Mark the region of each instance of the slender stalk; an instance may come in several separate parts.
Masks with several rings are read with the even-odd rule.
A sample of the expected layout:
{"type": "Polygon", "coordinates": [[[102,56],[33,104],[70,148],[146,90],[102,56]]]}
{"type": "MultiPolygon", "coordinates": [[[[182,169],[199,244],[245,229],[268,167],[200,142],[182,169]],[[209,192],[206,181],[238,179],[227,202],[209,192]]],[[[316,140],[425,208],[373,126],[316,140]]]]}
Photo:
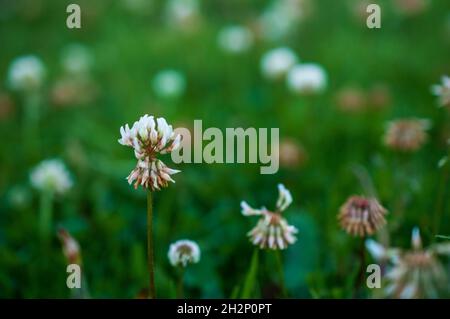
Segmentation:
{"type": "MultiPolygon", "coordinates": [[[[435,234],[439,234],[440,222],[444,208],[445,195],[448,181],[449,177],[450,167],[449,169],[450,163],[446,163],[444,168],[444,172],[442,173],[439,187],[438,192],[436,203],[435,217],[434,224],[434,232],[435,234]]],[[[448,154],[448,155],[450,159],[450,150],[448,154]]]]}
{"type": "Polygon", "coordinates": [[[181,299],[184,298],[184,274],[185,270],[184,267],[181,266],[180,268],[180,272],[179,277],[177,289],[177,298],[181,299]]]}
{"type": "Polygon", "coordinates": [[[360,261],[357,277],[355,280],[354,294],[354,298],[356,298],[358,294],[358,290],[363,287],[362,286],[364,282],[365,274],[365,267],[366,263],[365,252],[365,239],[361,237],[358,253],[358,257],[360,261]]]}
{"type": "Polygon", "coordinates": [[[288,296],[287,290],[285,284],[285,280],[284,271],[281,254],[279,250],[275,250],[274,252],[279,275],[280,285],[282,293],[282,297],[285,298],[289,297],[288,296]]]}
{"type": "Polygon", "coordinates": [[[148,190],[147,195],[147,246],[148,260],[149,282],[149,299],[156,299],[155,285],[154,274],[154,256],[153,233],[153,211],[152,194],[151,190],[148,190]]]}
{"type": "Polygon", "coordinates": [[[39,227],[40,234],[42,239],[46,241],[50,235],[52,223],[53,207],[53,191],[49,190],[45,190],[41,193],[40,204],[39,227]]]}

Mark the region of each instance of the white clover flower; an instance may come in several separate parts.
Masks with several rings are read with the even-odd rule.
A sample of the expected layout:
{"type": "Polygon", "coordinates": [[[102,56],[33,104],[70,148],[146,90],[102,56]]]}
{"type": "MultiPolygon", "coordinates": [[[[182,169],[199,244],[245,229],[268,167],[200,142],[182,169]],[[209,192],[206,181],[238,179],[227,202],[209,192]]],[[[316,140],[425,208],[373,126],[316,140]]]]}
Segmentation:
{"type": "Polygon", "coordinates": [[[278,184],[279,196],[276,204],[276,208],[275,212],[270,211],[264,207],[260,209],[255,209],[251,207],[244,201],[241,202],[242,215],[247,216],[261,216],[257,224],[248,234],[252,243],[262,249],[270,248],[274,250],[287,248],[291,244],[295,243],[296,239],[295,235],[298,231],[296,227],[288,224],[286,220],[281,216],[281,212],[285,210],[292,202],[292,195],[282,184],[278,184]]]}
{"type": "Polygon", "coordinates": [[[11,88],[15,90],[22,91],[31,91],[40,88],[44,80],[46,72],[43,64],[41,60],[37,57],[33,55],[28,55],[19,57],[13,60],[9,68],[8,78],[8,82],[11,88]]]}
{"type": "Polygon", "coordinates": [[[439,97],[439,102],[441,106],[450,106],[450,77],[448,76],[442,76],[442,84],[437,84],[432,86],[432,93],[437,96],[439,97]]]}
{"type": "Polygon", "coordinates": [[[69,173],[64,164],[61,160],[57,159],[50,159],[43,161],[35,167],[31,173],[30,178],[32,186],[37,189],[41,191],[50,191],[59,194],[63,194],[67,192],[73,185],[73,183],[69,173]]]}
{"type": "Polygon", "coordinates": [[[180,96],[184,93],[186,86],[186,81],[184,76],[181,72],[174,70],[169,69],[161,71],[155,75],[152,84],[156,95],[162,98],[176,98],[180,96]]]}
{"type": "Polygon", "coordinates": [[[295,65],[289,72],[287,78],[287,85],[289,89],[293,92],[303,94],[316,93],[320,92],[324,90],[327,84],[327,76],[325,71],[320,65],[311,63],[295,65]]]}
{"type": "Polygon", "coordinates": [[[61,56],[61,63],[65,71],[70,74],[78,75],[82,75],[87,74],[90,70],[92,66],[93,62],[93,58],[92,54],[89,49],[85,46],[81,44],[71,44],[63,49],[61,56]]]}
{"type": "Polygon", "coordinates": [[[289,70],[299,61],[295,53],[291,49],[284,47],[279,48],[273,49],[264,54],[261,60],[261,69],[264,76],[269,79],[279,79],[286,75],[289,70]]]}
{"type": "Polygon", "coordinates": [[[168,257],[171,265],[176,266],[180,266],[185,267],[189,264],[198,263],[200,259],[200,249],[197,243],[193,241],[189,240],[179,240],[172,244],[171,243],[168,253],[168,257]]]}
{"type": "Polygon", "coordinates": [[[176,24],[183,25],[189,22],[197,17],[199,13],[199,9],[200,5],[198,0],[170,0],[167,2],[166,9],[167,15],[169,20],[172,24],[176,24]]]}
{"type": "Polygon", "coordinates": [[[224,28],[219,32],[217,41],[220,48],[227,52],[234,54],[238,54],[249,50],[253,43],[253,35],[251,31],[247,27],[236,25],[230,26],[224,28]]]}
{"type": "Polygon", "coordinates": [[[157,154],[167,154],[178,148],[180,144],[181,135],[175,133],[171,125],[168,125],[164,118],[157,118],[156,122],[153,116],[145,115],[133,124],[131,130],[127,124],[120,128],[121,137],[118,141],[120,144],[134,148],[134,153],[138,161],[137,165],[127,178],[130,185],[135,181],[134,187],[136,188],[140,185],[146,188],[150,188],[152,191],[167,187],[169,182],[174,182],[170,175],[180,172],[179,170],[170,169],[160,160],[156,158],[157,154]]]}
{"type": "Polygon", "coordinates": [[[412,249],[406,250],[395,248],[386,248],[372,240],[366,240],[366,247],[376,261],[389,261],[386,273],[384,276],[386,283],[385,288],[381,291],[385,297],[409,299],[414,298],[437,298],[441,292],[445,291],[445,283],[447,282],[446,273],[441,263],[437,257],[439,255],[450,255],[450,243],[434,244],[427,248],[423,248],[419,230],[417,227],[412,230],[411,243],[412,249]]]}

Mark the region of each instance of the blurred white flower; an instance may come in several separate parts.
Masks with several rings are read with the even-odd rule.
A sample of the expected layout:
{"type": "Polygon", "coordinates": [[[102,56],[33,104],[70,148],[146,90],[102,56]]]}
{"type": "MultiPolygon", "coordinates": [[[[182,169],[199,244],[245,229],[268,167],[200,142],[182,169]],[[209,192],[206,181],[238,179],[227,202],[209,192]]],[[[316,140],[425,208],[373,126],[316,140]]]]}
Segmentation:
{"type": "Polygon", "coordinates": [[[366,246],[370,254],[378,261],[390,261],[385,275],[386,285],[383,291],[385,297],[409,299],[414,298],[437,298],[448,286],[446,273],[437,255],[450,255],[450,243],[436,244],[424,249],[419,230],[417,227],[413,229],[411,240],[412,249],[407,251],[396,248],[386,248],[372,240],[366,240],[366,246]]]}
{"type": "Polygon", "coordinates": [[[439,97],[439,102],[441,106],[450,106],[450,77],[448,76],[442,76],[442,82],[441,84],[437,84],[432,86],[432,93],[437,96],[439,97]]]}
{"type": "Polygon", "coordinates": [[[91,51],[85,46],[81,44],[74,44],[69,45],[62,50],[61,59],[61,63],[65,71],[70,74],[77,75],[83,75],[88,74],[93,64],[93,57],[91,51]]]}
{"type": "Polygon", "coordinates": [[[64,194],[72,187],[73,183],[69,173],[64,164],[61,160],[57,159],[49,159],[43,161],[34,168],[31,173],[30,178],[32,186],[37,189],[41,191],[50,191],[59,194],[64,194]]]}
{"type": "Polygon", "coordinates": [[[11,88],[15,90],[24,91],[30,91],[35,90],[41,87],[43,83],[46,73],[45,68],[41,60],[37,57],[33,55],[28,55],[19,57],[13,60],[9,68],[8,78],[8,82],[11,88]]]}
{"type": "Polygon", "coordinates": [[[263,12],[259,18],[259,22],[263,38],[270,40],[277,40],[287,35],[303,17],[304,14],[305,0],[278,0],[272,2],[263,12]]]}
{"type": "Polygon", "coordinates": [[[152,82],[154,91],[156,95],[162,98],[176,98],[180,96],[184,93],[186,86],[186,81],[184,76],[181,72],[174,70],[169,69],[167,70],[163,70],[156,74],[152,82]]]}
{"type": "Polygon", "coordinates": [[[289,72],[287,78],[287,84],[289,89],[293,92],[303,94],[317,93],[322,92],[325,88],[327,84],[327,76],[325,71],[320,65],[311,63],[295,65],[289,72]]]}
{"type": "Polygon", "coordinates": [[[198,0],[168,0],[166,7],[167,16],[170,23],[177,25],[184,25],[188,24],[197,18],[199,11],[200,5],[198,0]]]}
{"type": "Polygon", "coordinates": [[[140,185],[146,188],[150,188],[152,191],[167,187],[169,182],[174,182],[170,175],[180,172],[178,170],[170,169],[160,160],[156,158],[158,154],[164,154],[169,153],[178,148],[180,144],[181,135],[175,133],[171,125],[168,125],[164,118],[157,118],[156,122],[153,116],[144,115],[137,121],[133,125],[131,130],[127,124],[120,128],[121,137],[118,141],[120,144],[134,148],[134,153],[138,161],[137,165],[127,178],[130,185],[135,181],[134,187],[136,188],[140,185]]]}
{"type": "Polygon", "coordinates": [[[250,29],[243,26],[236,25],[232,26],[228,26],[219,31],[218,38],[218,43],[221,49],[227,52],[235,54],[241,53],[249,50],[253,43],[253,35],[250,29]]]}
{"type": "Polygon", "coordinates": [[[200,259],[200,249],[197,243],[193,241],[189,240],[179,240],[172,244],[171,243],[168,253],[168,257],[171,265],[176,266],[180,266],[185,267],[189,264],[198,263],[200,259]]]}
{"type": "Polygon", "coordinates": [[[276,205],[276,209],[274,213],[263,207],[260,209],[255,209],[251,207],[244,201],[241,202],[242,215],[247,216],[260,216],[260,219],[257,224],[248,234],[252,243],[262,249],[269,248],[274,250],[287,248],[289,244],[295,243],[296,239],[295,235],[298,231],[295,227],[288,224],[286,220],[281,216],[281,212],[285,210],[292,202],[292,194],[281,184],[278,185],[279,195],[276,205]]]}
{"type": "Polygon", "coordinates": [[[269,79],[279,79],[285,76],[290,69],[299,61],[295,53],[289,48],[285,47],[280,48],[272,49],[264,54],[261,60],[261,69],[264,76],[269,79]]]}

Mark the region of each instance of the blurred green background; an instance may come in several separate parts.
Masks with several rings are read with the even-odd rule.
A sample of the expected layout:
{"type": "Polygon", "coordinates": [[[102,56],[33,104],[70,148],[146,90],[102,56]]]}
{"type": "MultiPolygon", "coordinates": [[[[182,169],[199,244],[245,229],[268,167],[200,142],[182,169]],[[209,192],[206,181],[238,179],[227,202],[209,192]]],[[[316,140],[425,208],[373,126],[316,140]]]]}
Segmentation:
{"type": "MultiPolygon", "coordinates": [[[[339,227],[336,217],[340,207],[350,195],[365,192],[352,170],[353,165],[362,165],[371,177],[381,202],[391,213],[387,216],[390,244],[408,249],[412,227],[420,226],[425,245],[442,240],[434,235],[450,235],[450,207],[447,165],[439,169],[436,163],[448,153],[447,140],[450,136],[449,110],[439,107],[429,87],[450,71],[450,2],[443,0],[428,1],[425,7],[410,11],[392,1],[374,1],[382,6],[382,29],[371,30],[366,27],[364,8],[365,1],[301,1],[300,14],[277,36],[267,36],[259,26],[260,16],[278,1],[234,0],[199,1],[198,10],[182,22],[168,14],[168,1],[123,0],[119,1],[90,1],[0,0],[0,130],[2,139],[0,153],[0,298],[70,297],[66,284],[66,262],[56,234],[57,227],[64,227],[77,239],[81,247],[86,277],[92,297],[135,298],[146,285],[146,195],[142,189],[135,190],[124,180],[136,163],[131,150],[118,144],[119,126],[136,121],[142,114],[161,116],[174,126],[193,126],[193,119],[203,119],[203,127],[279,127],[281,140],[288,139],[297,146],[293,160],[283,162],[277,175],[261,175],[256,164],[173,164],[168,156],[164,163],[183,171],[174,177],[177,183],[155,194],[156,278],[158,297],[175,297],[176,272],[166,259],[170,243],[183,237],[197,241],[202,251],[201,262],[186,269],[186,296],[204,298],[229,297],[244,282],[254,249],[246,235],[257,220],[241,216],[239,202],[244,199],[251,205],[273,207],[277,197],[276,185],[283,182],[292,193],[294,202],[284,216],[299,229],[298,242],[283,252],[285,276],[290,297],[348,298],[353,296],[353,286],[359,267],[355,250],[360,240],[349,236],[339,227]],[[276,47],[289,47],[304,61],[321,64],[329,77],[324,93],[303,96],[290,92],[283,81],[269,81],[261,75],[260,60],[264,53],[276,47]],[[66,195],[55,197],[53,223],[54,234],[48,250],[41,250],[38,230],[39,194],[30,184],[30,171],[41,161],[50,158],[61,158],[70,172],[74,185],[66,195]],[[34,142],[23,139],[24,95],[9,88],[7,81],[9,65],[16,57],[33,53],[42,60],[47,74],[39,95],[39,117],[34,142]],[[432,121],[428,142],[418,152],[403,154],[386,148],[382,140],[388,120],[411,117],[426,118],[432,121]],[[224,26],[236,24],[248,27],[255,36],[251,48],[239,54],[230,54],[218,45],[217,36],[224,26]],[[61,58],[74,42],[93,60],[81,84],[61,66],[61,58]],[[175,69],[184,77],[185,89],[178,97],[164,97],[155,90],[154,77],[160,70],[175,69]],[[370,101],[348,111],[342,91],[347,88],[357,88],[370,101]],[[81,29],[68,29],[66,7],[70,2],[79,4],[82,12],[81,29]]],[[[254,297],[275,297],[279,288],[271,254],[262,254],[254,297]]],[[[363,291],[362,297],[371,297],[371,291],[363,291]]],[[[448,260],[443,260],[449,274],[448,260]]]]}

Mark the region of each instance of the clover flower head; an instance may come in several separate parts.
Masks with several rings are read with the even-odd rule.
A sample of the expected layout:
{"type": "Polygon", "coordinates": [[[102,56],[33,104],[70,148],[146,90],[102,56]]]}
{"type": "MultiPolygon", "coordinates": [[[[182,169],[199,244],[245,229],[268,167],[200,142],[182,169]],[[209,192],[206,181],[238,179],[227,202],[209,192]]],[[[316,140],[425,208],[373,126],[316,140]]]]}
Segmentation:
{"type": "Polygon", "coordinates": [[[388,213],[385,208],[374,198],[368,198],[360,196],[351,196],[341,207],[338,219],[342,228],[351,235],[355,236],[364,237],[368,235],[372,235],[374,233],[386,224],[386,221],[384,215],[388,213]]]}
{"type": "Polygon", "coordinates": [[[33,55],[28,55],[19,57],[13,60],[9,68],[8,78],[8,82],[11,88],[15,90],[27,92],[35,90],[41,87],[45,76],[46,72],[45,68],[41,60],[37,57],[33,55]]]}
{"type": "Polygon", "coordinates": [[[431,127],[431,123],[429,120],[421,119],[402,119],[389,122],[384,138],[385,145],[392,149],[405,152],[410,152],[417,151],[426,141],[428,137],[426,131],[431,127]]]}
{"type": "Polygon", "coordinates": [[[83,75],[88,74],[93,64],[93,57],[91,52],[88,47],[77,43],[73,43],[64,48],[61,55],[61,63],[64,69],[68,74],[79,75],[83,75]]]}
{"type": "Polygon", "coordinates": [[[30,175],[31,184],[35,188],[41,191],[49,191],[60,194],[64,194],[72,187],[73,183],[69,173],[64,164],[61,160],[57,159],[51,159],[47,160],[44,160],[33,169],[30,175]]]}
{"type": "Polygon", "coordinates": [[[222,49],[226,52],[234,54],[238,54],[249,50],[253,43],[253,35],[251,31],[247,28],[243,26],[237,25],[232,25],[224,28],[219,32],[218,37],[218,43],[221,49],[222,49]]]}
{"type": "Polygon", "coordinates": [[[264,76],[269,79],[274,80],[279,79],[285,76],[290,69],[297,63],[298,59],[296,55],[290,48],[284,47],[273,49],[264,54],[261,60],[261,69],[264,76]]]}
{"type": "Polygon", "coordinates": [[[153,79],[152,85],[156,95],[162,98],[176,98],[182,95],[186,88],[186,81],[184,75],[180,72],[176,70],[169,69],[163,70],[157,73],[153,79]]]}
{"type": "Polygon", "coordinates": [[[325,71],[322,66],[312,63],[306,63],[294,66],[289,72],[287,78],[287,83],[288,87],[292,92],[302,94],[309,94],[322,92],[325,88],[327,83],[327,76],[325,71]]]}
{"type": "Polygon", "coordinates": [[[437,84],[432,86],[432,93],[437,96],[439,97],[439,102],[440,106],[445,106],[450,107],[450,77],[448,76],[442,76],[441,84],[437,84]]]}
{"type": "Polygon", "coordinates": [[[412,250],[405,250],[397,248],[387,248],[372,240],[365,242],[369,252],[377,261],[382,260],[389,262],[385,276],[386,285],[382,292],[384,297],[408,299],[417,298],[436,298],[445,290],[447,279],[446,273],[441,263],[438,258],[438,255],[450,255],[450,243],[436,244],[432,245],[427,248],[423,248],[419,229],[417,227],[412,230],[411,242],[412,250]]]}
{"type": "Polygon", "coordinates": [[[198,263],[200,259],[201,252],[199,247],[197,243],[193,241],[189,240],[179,240],[172,244],[171,243],[168,253],[168,257],[171,265],[176,266],[180,266],[185,267],[189,264],[198,263]]]}
{"type": "Polygon", "coordinates": [[[255,227],[247,234],[253,244],[263,249],[269,248],[274,250],[281,249],[286,249],[290,244],[294,244],[297,240],[295,235],[298,231],[296,227],[289,225],[285,218],[280,215],[293,201],[291,193],[281,184],[278,185],[279,195],[276,204],[276,211],[274,212],[270,211],[264,207],[260,209],[255,209],[250,206],[244,201],[241,202],[241,208],[243,216],[261,216],[255,227]]]}
{"type": "Polygon", "coordinates": [[[126,124],[120,128],[121,138],[117,141],[121,144],[133,148],[135,156],[138,161],[136,166],[127,178],[129,184],[135,182],[134,187],[136,188],[140,185],[153,191],[158,190],[164,187],[167,187],[169,182],[175,182],[170,176],[180,171],[167,167],[161,160],[157,159],[157,154],[167,154],[178,148],[180,144],[181,135],[175,133],[171,125],[169,125],[164,118],[155,118],[152,116],[144,115],[130,127],[126,124]]]}

